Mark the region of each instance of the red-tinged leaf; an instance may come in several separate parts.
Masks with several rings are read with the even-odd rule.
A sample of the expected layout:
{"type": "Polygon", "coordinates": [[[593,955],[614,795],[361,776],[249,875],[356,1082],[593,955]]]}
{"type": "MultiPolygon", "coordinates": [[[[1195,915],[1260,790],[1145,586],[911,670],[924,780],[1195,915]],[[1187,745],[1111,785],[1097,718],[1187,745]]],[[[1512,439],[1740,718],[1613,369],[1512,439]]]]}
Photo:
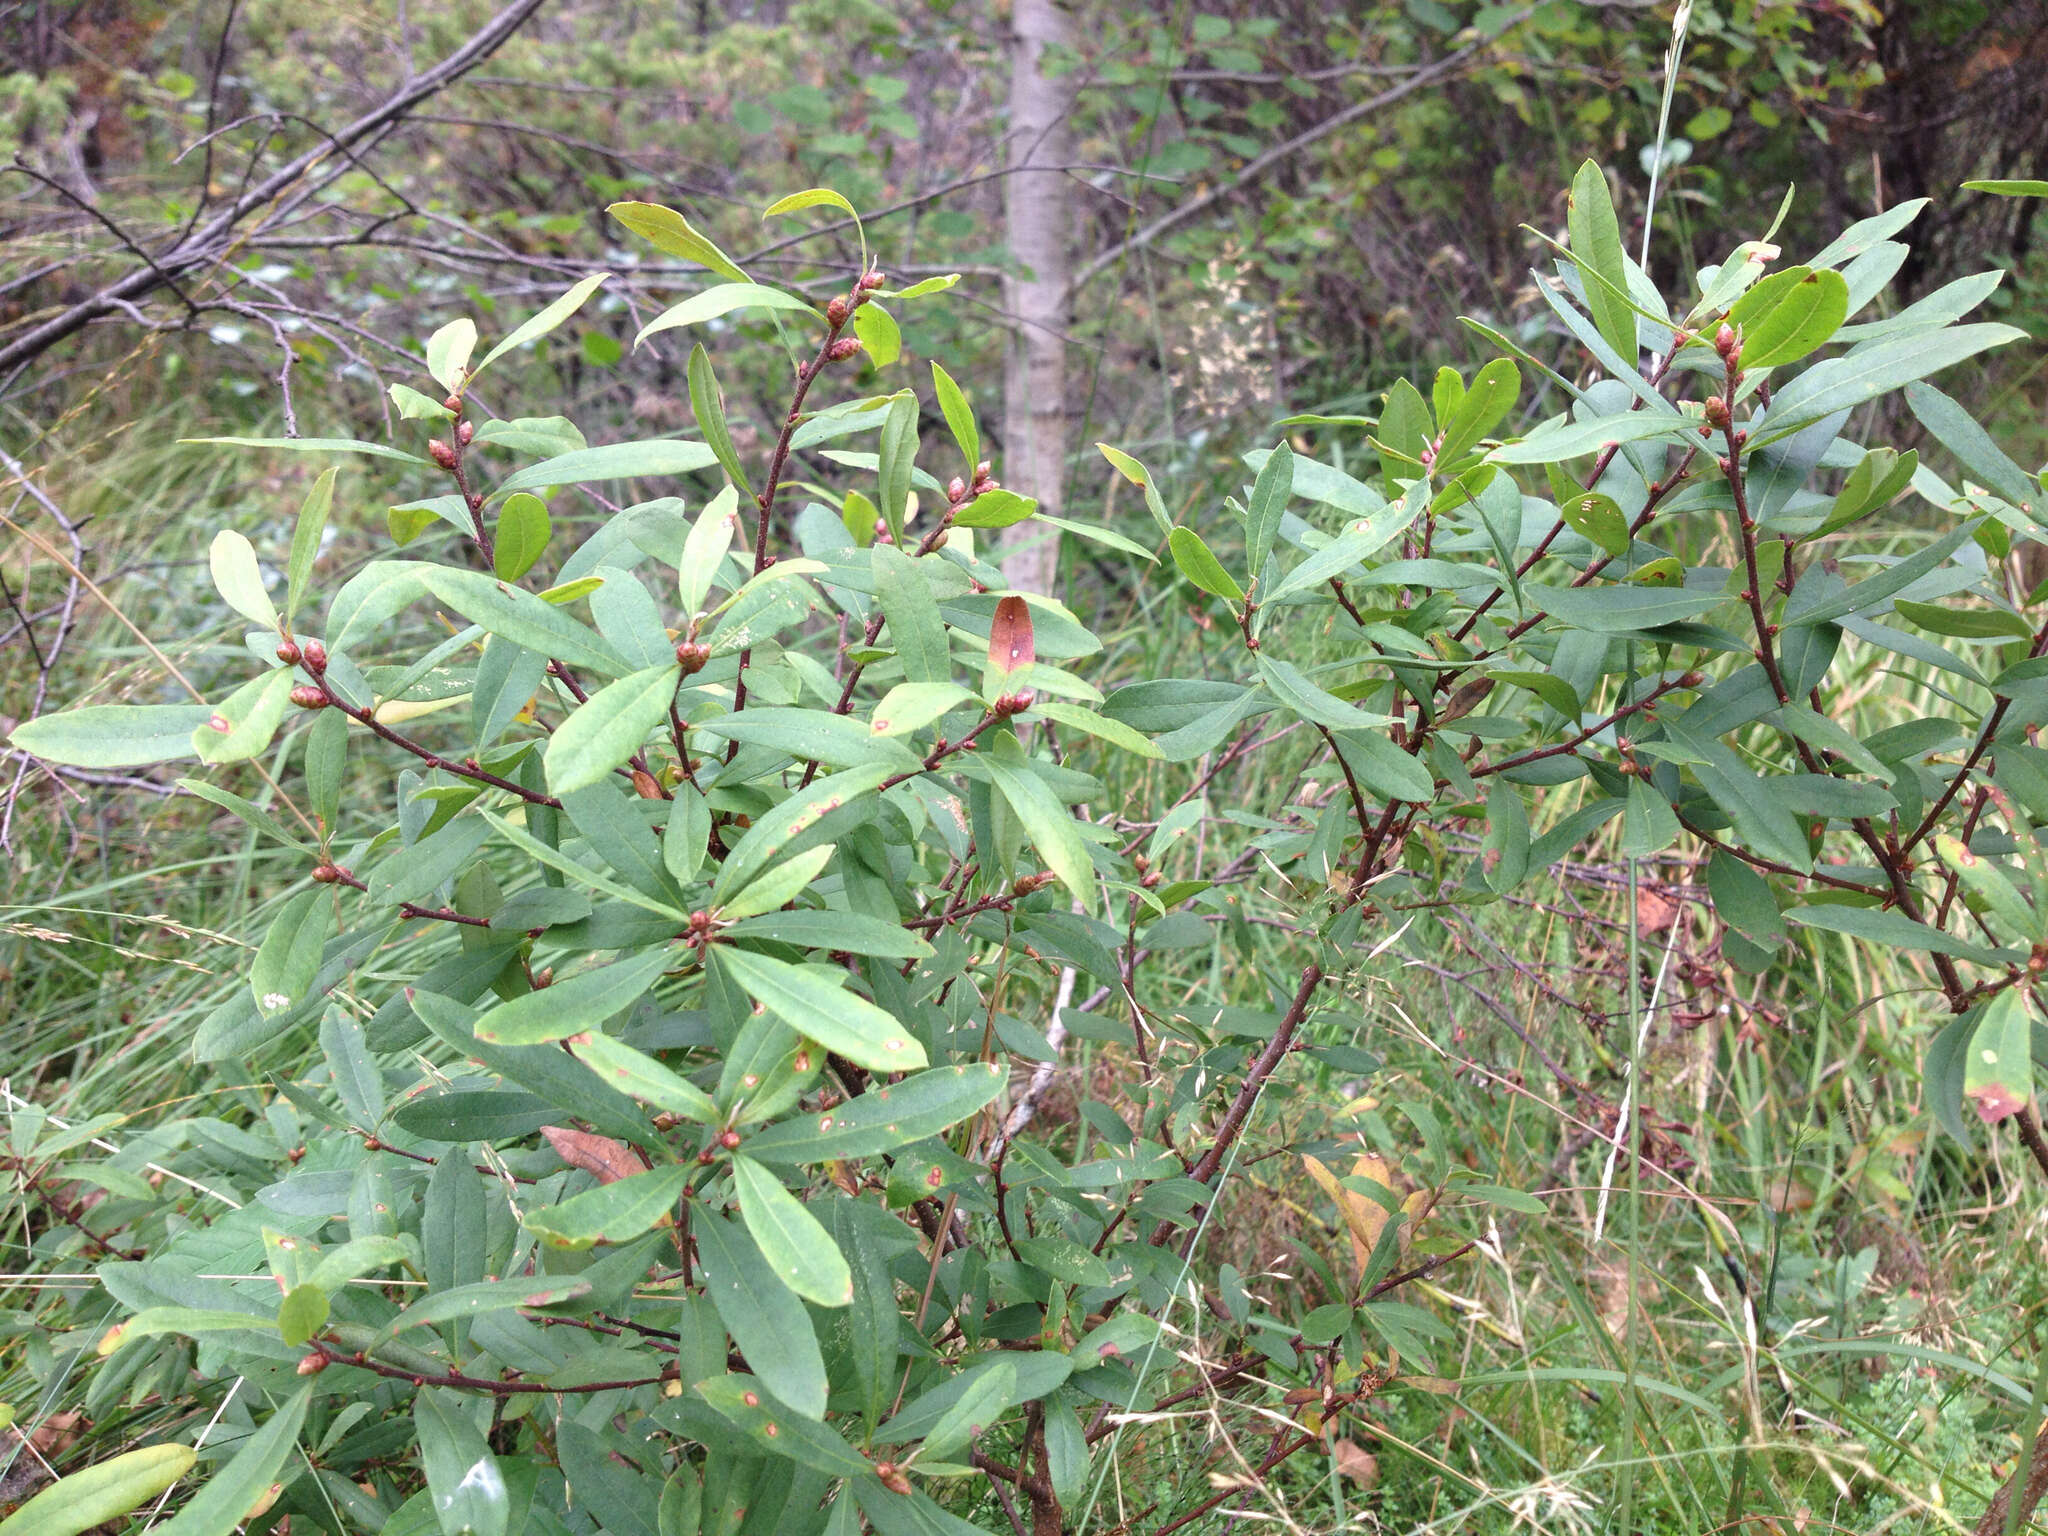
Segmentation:
{"type": "Polygon", "coordinates": [[[648,1171],[648,1164],[621,1141],[570,1128],[544,1125],[542,1133],[561,1159],[571,1166],[594,1174],[602,1185],[648,1171]]]}
{"type": "Polygon", "coordinates": [[[2018,988],[1999,993],[1986,1007],[1965,1051],[1964,1092],[1985,1124],[1994,1124],[2016,1114],[2030,1102],[2032,1085],[2031,1032],[2025,1000],[2018,988]]]}
{"type": "Polygon", "coordinates": [[[1028,603],[1021,596],[1006,596],[999,601],[990,631],[988,656],[990,665],[1004,676],[1034,663],[1036,658],[1033,627],[1028,603]]]}

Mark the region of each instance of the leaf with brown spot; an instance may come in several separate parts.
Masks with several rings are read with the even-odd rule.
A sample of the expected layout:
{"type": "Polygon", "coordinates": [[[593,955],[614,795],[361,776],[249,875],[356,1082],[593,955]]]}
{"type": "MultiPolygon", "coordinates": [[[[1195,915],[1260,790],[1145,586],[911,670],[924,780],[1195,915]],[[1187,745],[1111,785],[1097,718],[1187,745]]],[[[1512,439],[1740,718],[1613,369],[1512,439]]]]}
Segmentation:
{"type": "MultiPolygon", "coordinates": [[[[1343,1185],[1332,1171],[1318,1159],[1304,1155],[1303,1162],[1309,1174],[1335,1202],[1348,1232],[1357,1269],[1365,1271],[1390,1214],[1376,1201],[1343,1185]]],[[[1392,1187],[1392,1171],[1384,1159],[1362,1154],[1354,1163],[1349,1175],[1367,1179],[1388,1188],[1392,1187]]]]}
{"type": "Polygon", "coordinates": [[[591,1133],[559,1126],[542,1127],[542,1133],[561,1159],[570,1166],[595,1174],[600,1184],[607,1184],[649,1170],[646,1161],[620,1141],[591,1133]]]}
{"type": "Polygon", "coordinates": [[[1005,676],[1035,662],[1035,644],[1033,626],[1028,604],[1023,597],[1005,596],[999,601],[990,631],[988,655],[990,667],[1005,676]]]}

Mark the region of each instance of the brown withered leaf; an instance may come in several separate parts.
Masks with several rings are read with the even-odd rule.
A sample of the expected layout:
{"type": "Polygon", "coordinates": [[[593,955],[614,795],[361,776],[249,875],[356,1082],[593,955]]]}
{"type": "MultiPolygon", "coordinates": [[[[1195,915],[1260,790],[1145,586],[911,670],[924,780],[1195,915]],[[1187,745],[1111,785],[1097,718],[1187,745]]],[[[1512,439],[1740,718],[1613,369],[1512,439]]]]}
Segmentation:
{"type": "Polygon", "coordinates": [[[547,1125],[541,1131],[561,1159],[570,1166],[593,1173],[602,1185],[648,1171],[649,1165],[639,1155],[620,1141],[571,1128],[547,1125]]]}
{"type": "Polygon", "coordinates": [[[1376,1456],[1350,1440],[1338,1440],[1333,1447],[1333,1459],[1336,1471],[1362,1487],[1370,1487],[1376,1484],[1380,1472],[1376,1456]]]}
{"type": "MultiPolygon", "coordinates": [[[[1343,1185],[1327,1166],[1313,1156],[1303,1156],[1305,1170],[1334,1201],[1347,1230],[1357,1268],[1363,1273],[1390,1214],[1376,1201],[1343,1185]]],[[[1392,1187],[1392,1171],[1384,1160],[1368,1154],[1359,1156],[1349,1171],[1350,1175],[1362,1177],[1386,1187],[1392,1187]]]]}
{"type": "Polygon", "coordinates": [[[997,672],[1006,675],[1035,662],[1035,639],[1029,607],[1024,597],[1005,596],[999,601],[991,627],[988,654],[989,663],[997,672]]]}
{"type": "Polygon", "coordinates": [[[1657,934],[1669,929],[1681,910],[1679,903],[1654,886],[1644,885],[1638,890],[1637,907],[1638,932],[1645,934],[1657,934]]]}

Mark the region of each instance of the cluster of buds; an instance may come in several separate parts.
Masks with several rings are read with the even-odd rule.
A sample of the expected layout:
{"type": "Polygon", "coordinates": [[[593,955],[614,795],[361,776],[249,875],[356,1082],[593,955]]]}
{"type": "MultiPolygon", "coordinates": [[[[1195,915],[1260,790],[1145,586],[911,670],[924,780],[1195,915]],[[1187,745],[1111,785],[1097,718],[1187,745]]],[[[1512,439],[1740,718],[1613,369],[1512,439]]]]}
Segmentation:
{"type": "Polygon", "coordinates": [[[710,1144],[706,1145],[699,1153],[696,1160],[700,1166],[707,1166],[716,1161],[719,1150],[729,1153],[738,1149],[742,1142],[740,1134],[735,1130],[728,1128],[719,1133],[710,1144]]]}
{"type": "Polygon", "coordinates": [[[709,942],[714,926],[712,917],[708,911],[700,909],[692,912],[689,916],[686,929],[680,936],[691,947],[701,948],[709,942]]]}
{"type": "Polygon", "coordinates": [[[1162,881],[1162,872],[1151,867],[1149,859],[1142,853],[1133,854],[1133,866],[1139,873],[1141,886],[1147,889],[1155,889],[1162,881]]]}
{"type": "Polygon", "coordinates": [[[324,862],[315,866],[309,876],[314,883],[327,884],[344,882],[349,872],[337,865],[330,862],[324,862]]]}
{"type": "Polygon", "coordinates": [[[1735,369],[1739,357],[1741,343],[1739,335],[1735,329],[1724,322],[1718,329],[1714,341],[1715,350],[1728,368],[1735,369]]]}
{"type": "Polygon", "coordinates": [[[1018,898],[1026,897],[1043,887],[1055,881],[1057,877],[1051,870],[1020,875],[1014,881],[1011,888],[1012,896],[1018,898]]]}
{"type": "Polygon", "coordinates": [[[711,657],[710,647],[698,641],[682,641],[675,646],[676,659],[685,677],[700,671],[708,664],[711,657]]]}
{"type": "Polygon", "coordinates": [[[1028,711],[1035,704],[1035,692],[1029,688],[1011,693],[999,695],[990,706],[990,712],[1000,719],[1006,719],[1028,711]]]}
{"type": "Polygon", "coordinates": [[[328,698],[323,688],[312,684],[300,684],[292,687],[289,694],[290,701],[297,707],[307,710],[317,710],[327,707],[328,698]]]}
{"type": "Polygon", "coordinates": [[[884,1460],[874,1464],[874,1469],[878,1479],[883,1485],[895,1493],[907,1496],[913,1492],[913,1487],[904,1470],[893,1461],[884,1460]]]}

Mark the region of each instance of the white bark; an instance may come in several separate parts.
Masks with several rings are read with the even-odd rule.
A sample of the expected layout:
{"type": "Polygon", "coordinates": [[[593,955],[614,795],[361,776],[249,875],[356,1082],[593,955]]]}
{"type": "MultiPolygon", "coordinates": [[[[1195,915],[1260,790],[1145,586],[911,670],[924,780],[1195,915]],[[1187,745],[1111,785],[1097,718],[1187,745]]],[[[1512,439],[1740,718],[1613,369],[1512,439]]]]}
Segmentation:
{"type": "MultiPolygon", "coordinates": [[[[1004,427],[1005,460],[997,473],[1007,487],[1037,499],[1042,511],[1058,516],[1067,451],[1065,355],[1070,229],[1070,181],[1062,168],[1071,159],[1068,121],[1073,102],[1069,82],[1045,75],[1043,55],[1047,46],[1066,43],[1069,19],[1055,0],[1012,0],[1013,54],[1007,153],[1006,224],[1014,271],[1007,288],[1013,329],[1005,376],[1004,427]]],[[[1045,593],[1054,587],[1058,542],[1042,524],[1019,524],[1004,541],[1003,573],[1014,587],[1045,593]]]]}

